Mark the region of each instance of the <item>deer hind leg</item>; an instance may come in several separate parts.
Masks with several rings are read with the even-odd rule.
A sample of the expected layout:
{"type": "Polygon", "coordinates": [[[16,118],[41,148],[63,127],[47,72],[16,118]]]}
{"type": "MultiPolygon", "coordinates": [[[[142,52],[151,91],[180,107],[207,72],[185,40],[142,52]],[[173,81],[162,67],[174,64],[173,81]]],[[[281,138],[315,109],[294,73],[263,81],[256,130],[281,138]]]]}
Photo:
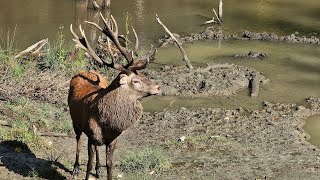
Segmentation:
{"type": "Polygon", "coordinates": [[[99,156],[99,151],[98,146],[95,146],[96,158],[96,168],[95,166],[96,174],[97,178],[100,178],[101,174],[101,166],[99,156]]]}
{"type": "Polygon", "coordinates": [[[94,148],[94,146],[90,139],[88,139],[88,160],[87,167],[86,176],[85,180],[88,180],[90,176],[91,171],[93,168],[93,160],[94,152],[93,154],[94,148]]]}
{"type": "Polygon", "coordinates": [[[74,164],[73,173],[72,172],[73,177],[78,176],[79,170],[79,165],[80,167],[79,161],[79,157],[81,142],[81,137],[82,131],[78,129],[78,128],[74,126],[74,131],[76,135],[76,140],[77,144],[76,149],[76,159],[74,164]]]}
{"type": "Polygon", "coordinates": [[[112,168],[113,164],[112,159],[113,153],[116,146],[116,139],[110,143],[106,148],[106,158],[107,174],[108,178],[106,179],[111,180],[112,180],[112,168]]]}

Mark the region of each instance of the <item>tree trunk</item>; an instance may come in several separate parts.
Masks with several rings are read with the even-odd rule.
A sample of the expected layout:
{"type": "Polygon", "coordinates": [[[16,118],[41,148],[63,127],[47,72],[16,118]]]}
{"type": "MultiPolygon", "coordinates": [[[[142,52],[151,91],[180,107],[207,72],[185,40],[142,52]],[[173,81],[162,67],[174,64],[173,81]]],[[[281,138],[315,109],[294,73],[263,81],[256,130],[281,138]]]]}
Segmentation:
{"type": "Polygon", "coordinates": [[[259,92],[260,81],[261,79],[260,74],[261,73],[257,72],[253,75],[253,78],[251,84],[251,97],[257,97],[259,92]]]}
{"type": "Polygon", "coordinates": [[[110,9],[111,4],[111,0],[104,0],[104,6],[103,4],[104,8],[109,9],[110,9]]]}
{"type": "Polygon", "coordinates": [[[99,7],[103,7],[104,5],[103,4],[104,0],[94,0],[88,0],[88,3],[87,8],[92,9],[96,9],[96,7],[94,5],[94,1],[96,2],[96,3],[99,7]]]}
{"type": "Polygon", "coordinates": [[[87,12],[88,0],[77,0],[76,3],[76,8],[75,23],[75,27],[77,27],[84,22],[87,18],[87,12]]]}

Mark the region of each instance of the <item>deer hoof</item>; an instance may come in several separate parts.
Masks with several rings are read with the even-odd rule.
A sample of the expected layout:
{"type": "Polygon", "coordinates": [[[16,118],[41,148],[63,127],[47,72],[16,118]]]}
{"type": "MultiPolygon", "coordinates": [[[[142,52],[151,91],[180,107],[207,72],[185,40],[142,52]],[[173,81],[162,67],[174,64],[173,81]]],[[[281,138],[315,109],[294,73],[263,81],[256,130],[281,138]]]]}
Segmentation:
{"type": "Polygon", "coordinates": [[[96,167],[96,177],[99,178],[101,177],[101,167],[99,166],[100,167],[96,167]]]}
{"type": "Polygon", "coordinates": [[[79,166],[75,166],[73,170],[72,175],[74,177],[78,176],[79,172],[79,166]]]}

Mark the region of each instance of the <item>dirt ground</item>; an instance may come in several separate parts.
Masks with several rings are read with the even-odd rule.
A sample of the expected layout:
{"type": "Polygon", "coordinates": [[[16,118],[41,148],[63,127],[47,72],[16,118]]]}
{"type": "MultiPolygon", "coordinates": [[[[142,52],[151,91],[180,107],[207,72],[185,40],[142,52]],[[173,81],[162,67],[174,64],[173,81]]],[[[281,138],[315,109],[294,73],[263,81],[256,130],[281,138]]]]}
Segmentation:
{"type": "MultiPolygon", "coordinates": [[[[151,113],[145,112],[140,121],[119,137],[117,148],[114,155],[114,179],[127,179],[125,174],[120,171],[119,163],[129,150],[139,149],[144,146],[149,147],[160,146],[169,155],[172,166],[168,169],[154,172],[151,179],[233,179],[288,179],[292,180],[311,179],[319,179],[320,169],[320,149],[307,142],[308,136],[302,128],[306,119],[313,115],[320,114],[320,97],[306,97],[307,106],[264,102],[262,109],[253,111],[240,107],[235,110],[217,108],[207,109],[189,110],[183,107],[170,111],[151,113]],[[185,141],[178,140],[185,135],[185,141]],[[119,174],[124,174],[122,178],[118,177],[119,174]]],[[[46,136],[47,142],[52,148],[47,150],[35,149],[30,150],[28,146],[20,142],[10,141],[0,142],[0,179],[34,179],[29,176],[35,176],[35,179],[70,179],[75,156],[76,141],[74,136],[46,136]]],[[[240,89],[248,87],[252,78],[257,71],[251,68],[227,64],[222,65],[210,65],[196,69],[191,73],[180,67],[165,66],[158,71],[146,71],[147,75],[162,85],[165,95],[176,95],[189,97],[231,96],[237,93],[240,89]]],[[[81,170],[78,179],[84,179],[87,157],[86,145],[84,136],[80,160],[81,170]]],[[[241,38],[253,39],[258,38],[257,34],[253,35],[247,31],[241,38]]],[[[106,179],[105,157],[101,155],[103,168],[102,179],[106,179]]],[[[214,31],[206,31],[202,36],[211,37],[218,37],[214,31]]],[[[268,81],[262,74],[261,79],[262,85],[266,84],[268,81]]],[[[259,38],[267,38],[266,34],[260,34],[259,38]]],[[[271,38],[283,41],[272,35],[267,35],[271,38]]],[[[318,39],[313,38],[315,44],[319,44],[318,39]]],[[[196,35],[192,35],[194,41],[196,35]]],[[[306,43],[311,39],[305,39],[306,43]]],[[[185,41],[189,40],[185,36],[185,41]]]]}
{"type": "MultiPolygon", "coordinates": [[[[169,155],[172,166],[168,169],[156,172],[150,177],[154,179],[298,179],[318,179],[320,171],[320,150],[306,141],[309,137],[302,128],[305,119],[316,114],[320,114],[320,98],[310,97],[307,101],[308,107],[299,106],[295,104],[273,104],[265,101],[262,109],[253,111],[240,107],[235,110],[217,108],[213,109],[207,109],[189,110],[182,107],[176,110],[153,113],[145,112],[138,123],[118,138],[118,146],[114,157],[115,171],[114,175],[115,179],[127,179],[125,174],[120,170],[119,163],[129,150],[136,150],[142,147],[161,147],[169,155]],[[184,142],[178,139],[185,135],[184,142]],[[124,177],[118,178],[119,173],[124,177]]],[[[14,141],[1,142],[0,149],[0,179],[33,179],[29,176],[46,179],[70,179],[75,156],[75,149],[76,145],[74,136],[58,137],[46,135],[47,143],[53,144],[49,150],[34,149],[30,150],[27,145],[14,141]]],[[[226,96],[232,95],[242,88],[247,88],[252,78],[252,74],[258,73],[254,69],[228,64],[222,65],[210,65],[196,69],[192,73],[184,72],[186,68],[167,66],[160,71],[146,71],[147,75],[163,84],[164,94],[188,96],[191,94],[199,96],[221,95],[226,96]],[[186,76],[173,76],[178,73],[186,76]]],[[[84,178],[87,160],[85,139],[83,142],[80,160],[81,166],[80,179],[84,178]]],[[[105,159],[103,155],[101,163],[105,166],[105,159]]],[[[102,178],[106,178],[106,171],[103,171],[102,178]]],[[[267,81],[262,75],[261,82],[267,81]]]]}
{"type": "MultiPolygon", "coordinates": [[[[264,109],[252,111],[239,107],[235,110],[221,109],[208,109],[190,110],[183,108],[172,111],[160,112],[152,114],[144,113],[142,119],[132,128],[124,133],[119,139],[118,148],[115,152],[115,179],[118,174],[123,174],[119,169],[119,162],[128,150],[138,149],[142,146],[161,146],[170,157],[172,168],[153,174],[154,179],[297,179],[318,179],[320,171],[320,149],[307,142],[308,136],[302,128],[305,119],[316,114],[320,114],[320,98],[307,98],[308,107],[298,106],[294,104],[272,104],[264,101],[264,109]],[[182,142],[178,139],[183,136],[187,138],[182,142]]],[[[47,137],[52,143],[54,147],[51,153],[56,157],[61,156],[53,169],[48,160],[49,152],[32,152],[23,144],[16,142],[2,142],[0,148],[1,165],[1,179],[22,179],[30,174],[32,170],[42,169],[37,177],[46,179],[49,172],[53,179],[70,179],[75,153],[75,137],[47,137]],[[47,171],[43,171],[44,167],[48,167],[47,171]],[[17,151],[18,146],[21,150],[17,151]]],[[[84,177],[86,166],[86,143],[84,142],[82,147],[81,158],[81,172],[79,177],[84,177]]],[[[103,171],[103,178],[106,178],[106,171],[103,171]]],[[[106,165],[103,159],[102,164],[106,165]]]]}

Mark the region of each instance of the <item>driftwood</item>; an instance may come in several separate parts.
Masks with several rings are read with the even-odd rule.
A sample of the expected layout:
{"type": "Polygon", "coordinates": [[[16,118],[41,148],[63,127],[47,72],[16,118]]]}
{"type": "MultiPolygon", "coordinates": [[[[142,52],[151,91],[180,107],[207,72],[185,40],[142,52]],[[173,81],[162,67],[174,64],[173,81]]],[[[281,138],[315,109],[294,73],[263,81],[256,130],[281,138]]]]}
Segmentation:
{"type": "Polygon", "coordinates": [[[205,22],[204,21],[204,25],[212,23],[220,23],[218,24],[222,25],[222,19],[223,11],[222,9],[223,5],[222,0],[219,1],[218,11],[218,15],[215,9],[213,7],[212,12],[213,10],[215,17],[214,17],[212,19],[205,22]],[[216,17],[217,20],[219,21],[214,20],[216,19],[214,18],[216,17]]]}
{"type": "Polygon", "coordinates": [[[178,41],[168,28],[163,24],[157,14],[156,15],[156,19],[158,24],[160,24],[171,37],[175,42],[179,48],[181,53],[183,56],[183,60],[186,64],[187,68],[190,68],[188,69],[192,70],[194,69],[188,58],[186,53],[182,46],[183,45],[179,42],[178,41]]]}
{"type": "Polygon", "coordinates": [[[221,22],[224,20],[222,19],[223,17],[222,18],[223,14],[223,4],[222,0],[219,0],[218,13],[218,17],[221,22]]]}
{"type": "Polygon", "coordinates": [[[40,41],[34,44],[18,54],[18,55],[15,56],[15,60],[16,59],[22,56],[26,56],[39,57],[45,54],[42,50],[42,49],[48,42],[48,38],[46,39],[40,40],[40,41]]]}
{"type": "Polygon", "coordinates": [[[260,74],[259,72],[256,72],[253,76],[251,83],[251,97],[258,97],[260,82],[261,79],[260,74]]]}

